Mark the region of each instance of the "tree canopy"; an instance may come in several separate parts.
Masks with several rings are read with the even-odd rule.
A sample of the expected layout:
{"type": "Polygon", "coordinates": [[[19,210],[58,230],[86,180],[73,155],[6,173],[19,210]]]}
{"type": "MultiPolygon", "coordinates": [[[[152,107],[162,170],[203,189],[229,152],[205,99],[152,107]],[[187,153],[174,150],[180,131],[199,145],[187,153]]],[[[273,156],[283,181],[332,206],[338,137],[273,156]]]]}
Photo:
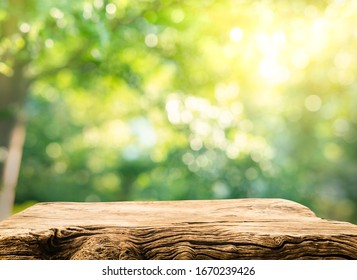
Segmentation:
{"type": "MultiPolygon", "coordinates": [[[[305,204],[324,217],[357,222],[357,35],[355,27],[357,20],[357,1],[263,1],[227,0],[173,1],[84,0],[78,1],[9,0],[0,2],[0,77],[14,78],[17,67],[21,66],[21,80],[29,88],[25,105],[12,103],[2,110],[1,118],[6,118],[6,111],[26,115],[26,137],[15,202],[68,200],[76,201],[210,199],[249,197],[282,197],[305,204]]],[[[0,147],[0,161],[6,159],[7,149],[0,147]]]]}

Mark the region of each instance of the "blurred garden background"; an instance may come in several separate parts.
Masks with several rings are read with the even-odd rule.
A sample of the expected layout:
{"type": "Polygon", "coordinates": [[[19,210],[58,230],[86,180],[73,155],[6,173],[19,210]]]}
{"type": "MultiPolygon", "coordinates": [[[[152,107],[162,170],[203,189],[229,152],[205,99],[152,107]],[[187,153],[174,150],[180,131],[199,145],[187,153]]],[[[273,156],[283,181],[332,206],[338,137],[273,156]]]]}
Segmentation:
{"type": "Polygon", "coordinates": [[[312,1],[226,0],[168,1],[144,0],[0,0],[0,157],[2,213],[15,201],[14,212],[41,201],[105,201],[150,200],[213,199],[257,197],[273,197],[290,199],[308,206],[321,217],[357,223],[357,1],[349,0],[312,1]]]}

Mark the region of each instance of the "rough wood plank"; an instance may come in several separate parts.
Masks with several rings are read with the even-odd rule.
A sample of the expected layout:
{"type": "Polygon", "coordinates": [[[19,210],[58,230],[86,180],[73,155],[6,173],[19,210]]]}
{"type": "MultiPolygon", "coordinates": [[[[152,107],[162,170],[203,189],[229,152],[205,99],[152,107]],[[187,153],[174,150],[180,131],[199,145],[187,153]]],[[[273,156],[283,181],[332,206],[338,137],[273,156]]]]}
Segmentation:
{"type": "Polygon", "coordinates": [[[357,226],[349,223],[323,220],[317,217],[308,208],[291,201],[279,199],[233,199],[227,200],[153,202],[70,203],[40,203],[21,212],[0,223],[0,259],[357,259],[357,226]]]}

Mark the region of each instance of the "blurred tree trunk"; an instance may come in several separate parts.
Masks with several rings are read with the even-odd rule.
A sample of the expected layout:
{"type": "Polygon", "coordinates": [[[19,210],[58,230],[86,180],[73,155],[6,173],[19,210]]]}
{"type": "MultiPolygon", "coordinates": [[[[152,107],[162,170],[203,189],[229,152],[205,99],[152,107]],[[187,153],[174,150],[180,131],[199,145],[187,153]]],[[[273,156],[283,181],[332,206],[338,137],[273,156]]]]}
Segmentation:
{"type": "Polygon", "coordinates": [[[0,95],[0,110],[1,114],[0,119],[0,160],[0,172],[1,176],[0,187],[0,220],[10,215],[12,210],[15,196],[15,190],[21,162],[22,151],[25,134],[25,119],[23,109],[27,93],[27,89],[26,80],[23,76],[23,71],[22,67],[14,67],[14,73],[10,78],[0,74],[0,86],[1,90],[0,95]]]}
{"type": "MultiPolygon", "coordinates": [[[[27,81],[24,71],[28,62],[28,58],[25,54],[26,45],[16,53],[14,58],[12,54],[6,53],[0,58],[0,61],[10,62],[8,66],[11,67],[11,71],[4,73],[0,73],[0,220],[5,218],[11,214],[15,196],[15,192],[21,161],[22,151],[25,135],[25,127],[24,106],[28,90],[29,83],[27,81]]],[[[18,28],[19,20],[25,7],[25,0],[9,0],[9,15],[0,28],[4,37],[9,37],[19,32],[18,28]]]]}

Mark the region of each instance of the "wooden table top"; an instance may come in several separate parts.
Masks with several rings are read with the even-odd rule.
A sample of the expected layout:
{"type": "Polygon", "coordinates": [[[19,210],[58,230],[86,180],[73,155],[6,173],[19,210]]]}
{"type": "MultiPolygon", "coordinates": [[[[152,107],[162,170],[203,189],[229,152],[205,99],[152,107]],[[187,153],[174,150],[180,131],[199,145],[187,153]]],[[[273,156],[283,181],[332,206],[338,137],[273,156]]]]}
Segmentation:
{"type": "Polygon", "coordinates": [[[337,259],[357,259],[357,226],[346,222],[330,221],[319,218],[308,208],[292,201],[280,199],[228,199],[224,200],[161,201],[149,202],[109,202],[79,203],[65,202],[39,203],[5,220],[0,223],[0,259],[337,259]]]}

